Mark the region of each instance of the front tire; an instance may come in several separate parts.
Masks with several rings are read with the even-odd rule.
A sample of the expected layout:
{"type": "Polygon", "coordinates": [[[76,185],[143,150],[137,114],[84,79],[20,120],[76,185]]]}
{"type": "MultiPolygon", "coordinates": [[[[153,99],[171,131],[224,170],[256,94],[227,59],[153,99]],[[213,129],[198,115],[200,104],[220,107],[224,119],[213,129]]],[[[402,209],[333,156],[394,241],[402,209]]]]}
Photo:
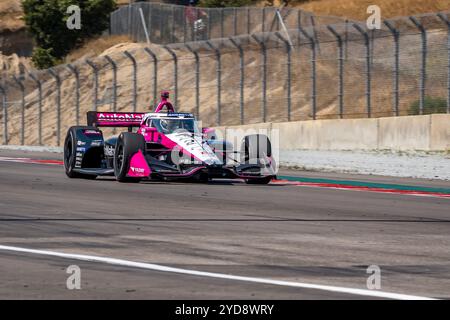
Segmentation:
{"type": "Polygon", "coordinates": [[[145,151],[145,140],[143,136],[139,134],[127,132],[122,132],[119,136],[116,143],[114,158],[114,170],[117,181],[122,182],[139,182],[142,178],[135,178],[127,177],[128,172],[131,158],[134,154],[140,150],[144,153],[145,151]]]}
{"type": "Polygon", "coordinates": [[[74,170],[76,161],[77,143],[78,142],[77,137],[77,131],[82,130],[98,130],[94,127],[86,126],[74,126],[70,127],[67,133],[64,144],[64,154],[63,159],[65,171],[66,175],[70,178],[96,179],[96,175],[88,175],[79,173],[74,170]]]}

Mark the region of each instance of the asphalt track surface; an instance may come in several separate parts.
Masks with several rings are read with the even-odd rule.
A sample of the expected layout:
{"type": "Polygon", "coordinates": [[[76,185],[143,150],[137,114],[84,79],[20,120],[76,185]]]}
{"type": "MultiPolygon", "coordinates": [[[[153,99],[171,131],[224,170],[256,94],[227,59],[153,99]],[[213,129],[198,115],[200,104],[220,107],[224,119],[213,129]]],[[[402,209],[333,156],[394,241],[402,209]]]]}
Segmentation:
{"type": "MultiPolygon", "coordinates": [[[[450,298],[450,199],[444,198],[277,184],[262,186],[247,185],[241,182],[220,181],[207,184],[171,182],[142,182],[138,184],[121,184],[110,178],[90,180],[68,179],[59,165],[6,162],[0,161],[0,246],[7,246],[110,258],[213,273],[348,288],[367,289],[367,265],[378,265],[381,270],[381,291],[446,299],[450,298]]],[[[370,299],[375,297],[325,290],[260,283],[140,268],[0,249],[0,299],[304,299],[370,299]],[[75,264],[81,268],[81,290],[66,289],[67,267],[75,264]]],[[[450,182],[286,171],[285,175],[341,179],[431,187],[450,188],[450,182]]],[[[0,156],[42,159],[58,159],[62,155],[1,150],[0,156]]]]}

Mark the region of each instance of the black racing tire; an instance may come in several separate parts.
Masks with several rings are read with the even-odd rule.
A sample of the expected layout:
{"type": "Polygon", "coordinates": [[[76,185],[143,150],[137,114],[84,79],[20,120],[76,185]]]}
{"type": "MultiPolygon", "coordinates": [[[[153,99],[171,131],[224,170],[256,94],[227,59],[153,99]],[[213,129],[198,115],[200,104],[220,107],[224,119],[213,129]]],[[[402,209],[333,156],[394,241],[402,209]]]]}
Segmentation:
{"type": "MultiPolygon", "coordinates": [[[[266,135],[260,134],[252,134],[244,137],[241,147],[241,163],[249,164],[256,163],[254,164],[260,163],[260,159],[266,156],[272,156],[272,150],[271,143],[269,139],[266,135]]],[[[264,176],[259,178],[247,179],[244,181],[248,184],[268,184],[275,177],[271,176],[264,176]]]]}
{"type": "Polygon", "coordinates": [[[116,144],[114,158],[114,170],[115,176],[117,181],[122,182],[139,182],[142,178],[135,178],[127,177],[128,172],[131,158],[134,154],[140,150],[144,153],[145,151],[145,141],[144,137],[140,134],[133,133],[129,132],[124,132],[119,135],[116,144]]]}
{"type": "Polygon", "coordinates": [[[251,179],[247,179],[244,181],[248,184],[253,184],[262,185],[269,184],[272,180],[275,177],[271,176],[266,176],[268,177],[257,178],[251,179]]]}
{"type": "Polygon", "coordinates": [[[248,163],[253,160],[256,160],[265,156],[271,156],[272,154],[271,142],[267,136],[262,134],[255,134],[249,135],[244,137],[241,146],[241,162],[248,163]]]}
{"type": "Polygon", "coordinates": [[[77,144],[77,130],[98,130],[94,127],[88,126],[73,126],[69,128],[66,136],[64,144],[64,148],[63,159],[65,171],[66,175],[71,178],[96,179],[97,175],[90,175],[79,173],[74,170],[76,160],[77,144]]]}

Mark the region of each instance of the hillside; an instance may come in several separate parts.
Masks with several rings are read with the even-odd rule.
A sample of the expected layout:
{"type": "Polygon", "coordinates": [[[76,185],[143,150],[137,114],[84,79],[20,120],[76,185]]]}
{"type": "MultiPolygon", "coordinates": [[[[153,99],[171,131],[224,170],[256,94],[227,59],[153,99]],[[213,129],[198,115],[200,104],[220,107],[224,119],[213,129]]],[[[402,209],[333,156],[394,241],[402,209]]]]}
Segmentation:
{"type": "Polygon", "coordinates": [[[291,1],[291,5],[309,11],[313,12],[317,15],[331,15],[349,18],[349,19],[364,20],[368,17],[366,10],[369,5],[377,5],[381,8],[382,18],[387,19],[400,16],[407,16],[433,12],[450,10],[450,0],[311,0],[306,2],[303,0],[297,1],[293,1],[291,1]]]}
{"type": "Polygon", "coordinates": [[[7,31],[16,31],[24,27],[24,23],[22,19],[23,12],[21,6],[21,0],[2,0],[0,3],[0,32],[7,31]]]}
{"type": "MultiPolygon", "coordinates": [[[[15,54],[21,57],[27,57],[31,55],[33,44],[31,38],[26,34],[25,25],[22,19],[23,18],[23,14],[20,0],[0,0],[0,54],[7,56],[15,54]]],[[[5,68],[7,57],[0,58],[4,63],[0,63],[0,72],[5,72],[9,70],[13,70],[15,68],[6,67],[5,68]]],[[[11,59],[16,60],[12,56],[11,59]]]]}
{"type": "MultiPolygon", "coordinates": [[[[99,73],[98,110],[112,110],[112,83],[113,73],[104,56],[109,54],[119,66],[117,89],[117,111],[132,111],[133,88],[132,63],[122,54],[126,50],[134,53],[139,67],[137,77],[137,111],[147,111],[153,109],[153,60],[145,53],[143,44],[123,43],[108,49],[93,62],[102,69],[99,73]]],[[[337,65],[335,44],[331,42],[321,44],[321,54],[317,61],[317,119],[338,118],[337,65]]],[[[374,117],[392,116],[392,78],[385,75],[391,75],[393,59],[391,55],[386,56],[386,48],[392,48],[391,38],[381,38],[377,44],[372,69],[372,86],[373,90],[372,107],[374,117]]],[[[366,117],[365,108],[364,47],[360,42],[355,42],[351,48],[345,70],[345,118],[357,118],[366,117]]],[[[274,46],[268,51],[267,112],[267,121],[286,121],[286,76],[285,49],[281,46],[274,46]]],[[[311,119],[310,48],[304,44],[292,51],[292,120],[311,119]]],[[[221,117],[223,125],[239,124],[239,54],[234,50],[224,50],[221,57],[222,65],[221,117]]],[[[261,112],[261,55],[258,47],[252,44],[245,50],[244,119],[246,123],[262,123],[261,112]]],[[[217,67],[214,52],[199,48],[201,64],[200,73],[200,118],[206,126],[215,125],[217,113],[217,67]]],[[[408,43],[409,52],[404,52],[401,62],[400,115],[406,115],[412,102],[418,99],[419,78],[418,74],[420,66],[415,62],[419,60],[420,44],[417,34],[402,37],[402,43],[408,43]]],[[[446,97],[445,75],[440,70],[446,69],[446,31],[436,31],[429,34],[430,51],[429,56],[430,67],[426,93],[436,97],[446,97]]],[[[186,50],[178,50],[178,111],[195,112],[195,67],[193,55],[186,50]]],[[[56,145],[56,82],[45,73],[41,77],[44,83],[43,102],[44,144],[56,145]]],[[[62,84],[61,93],[62,108],[61,115],[62,123],[61,140],[69,126],[76,123],[75,102],[75,78],[66,69],[60,68],[62,84]]],[[[25,115],[27,119],[25,145],[37,144],[37,91],[35,85],[26,79],[27,90],[25,115]]],[[[93,81],[92,70],[82,61],[76,61],[80,71],[80,123],[85,123],[85,112],[93,109],[93,81]]],[[[156,45],[150,45],[158,57],[157,91],[167,89],[174,93],[173,76],[173,62],[166,50],[156,45]]],[[[8,98],[15,102],[9,109],[9,144],[20,144],[20,96],[12,83],[8,98]]]]}
{"type": "MultiPolygon", "coordinates": [[[[93,109],[93,70],[84,63],[84,58],[99,55],[94,61],[102,69],[99,73],[98,110],[112,110],[112,70],[103,55],[111,55],[120,67],[117,86],[117,111],[132,110],[133,89],[132,64],[124,55],[125,49],[134,53],[139,67],[137,78],[137,111],[147,111],[152,109],[154,80],[152,59],[144,51],[145,44],[130,43],[126,38],[102,38],[91,41],[70,55],[67,60],[79,66],[80,76],[80,123],[85,123],[85,112],[93,109]]],[[[329,40],[321,43],[317,63],[317,118],[337,118],[338,110],[337,82],[338,76],[337,54],[335,41],[326,30],[318,30],[320,40],[326,33],[329,40]]],[[[372,67],[373,117],[392,116],[392,80],[391,76],[393,61],[392,52],[393,46],[391,37],[382,37],[376,42],[372,67]]],[[[365,117],[365,71],[364,47],[361,41],[355,40],[350,45],[345,65],[344,112],[347,118],[365,117]]],[[[311,47],[303,40],[292,52],[292,120],[311,119],[311,47]]],[[[268,52],[267,110],[268,114],[267,121],[286,121],[286,63],[284,46],[276,44],[268,52]]],[[[400,100],[401,115],[407,115],[410,104],[418,99],[419,85],[420,36],[416,34],[405,34],[401,40],[403,50],[400,62],[401,71],[400,100]]],[[[222,75],[221,107],[222,125],[239,124],[239,53],[228,43],[229,50],[223,50],[221,65],[222,75]]],[[[257,123],[262,121],[261,114],[261,66],[262,60],[260,50],[254,43],[245,49],[244,118],[245,123],[257,123]]],[[[199,48],[201,65],[200,72],[200,118],[205,125],[214,125],[216,121],[217,97],[217,66],[214,53],[206,47],[199,48]]],[[[446,30],[436,29],[428,33],[429,54],[428,63],[427,94],[437,97],[446,97],[446,78],[443,72],[447,67],[446,53],[447,35],[446,30]]],[[[193,54],[181,48],[177,50],[178,62],[178,107],[180,111],[195,112],[195,67],[193,54]]],[[[57,92],[55,82],[45,71],[39,76],[43,82],[43,144],[56,145],[56,102],[57,92]]],[[[63,65],[58,68],[62,82],[61,91],[62,111],[61,140],[69,126],[75,124],[75,79],[63,65]]],[[[38,94],[35,84],[26,78],[26,135],[25,144],[37,145],[38,94]]],[[[168,52],[158,45],[150,45],[158,57],[157,91],[167,89],[174,92],[173,61],[168,52]]],[[[15,83],[8,82],[8,98],[12,103],[9,108],[9,144],[19,144],[21,119],[20,94],[15,83]]],[[[19,60],[2,57],[3,61],[8,61],[17,67],[19,60]]],[[[293,39],[300,40],[299,35],[293,35],[293,39]]],[[[323,1],[317,0],[316,5],[323,1]]]]}

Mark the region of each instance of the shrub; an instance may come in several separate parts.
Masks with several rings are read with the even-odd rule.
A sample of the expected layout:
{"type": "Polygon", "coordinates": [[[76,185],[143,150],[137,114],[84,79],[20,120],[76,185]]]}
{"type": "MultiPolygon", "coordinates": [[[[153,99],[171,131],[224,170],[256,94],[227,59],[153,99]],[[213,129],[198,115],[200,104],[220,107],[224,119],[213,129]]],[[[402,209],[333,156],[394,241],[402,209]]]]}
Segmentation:
{"type": "MultiPolygon", "coordinates": [[[[439,97],[434,97],[426,96],[424,100],[424,107],[423,114],[444,113],[446,113],[447,109],[447,103],[446,99],[439,97]]],[[[417,115],[420,114],[420,100],[415,100],[410,106],[409,110],[409,114],[413,115],[417,115]]]]}
{"type": "Polygon", "coordinates": [[[114,0],[23,0],[22,4],[24,11],[24,19],[29,32],[35,41],[38,48],[35,53],[38,66],[40,61],[46,62],[41,65],[51,62],[50,55],[57,59],[61,59],[74,48],[83,42],[83,40],[99,34],[109,27],[109,13],[115,9],[116,5],[114,0]],[[80,7],[81,11],[81,29],[69,30],[65,24],[70,15],[67,12],[67,8],[71,5],[76,5],[80,7]]]}
{"type": "Polygon", "coordinates": [[[36,68],[41,69],[46,69],[51,67],[55,65],[57,61],[57,60],[52,54],[53,50],[51,49],[45,49],[38,47],[37,47],[33,50],[32,61],[33,63],[36,68]]]}

